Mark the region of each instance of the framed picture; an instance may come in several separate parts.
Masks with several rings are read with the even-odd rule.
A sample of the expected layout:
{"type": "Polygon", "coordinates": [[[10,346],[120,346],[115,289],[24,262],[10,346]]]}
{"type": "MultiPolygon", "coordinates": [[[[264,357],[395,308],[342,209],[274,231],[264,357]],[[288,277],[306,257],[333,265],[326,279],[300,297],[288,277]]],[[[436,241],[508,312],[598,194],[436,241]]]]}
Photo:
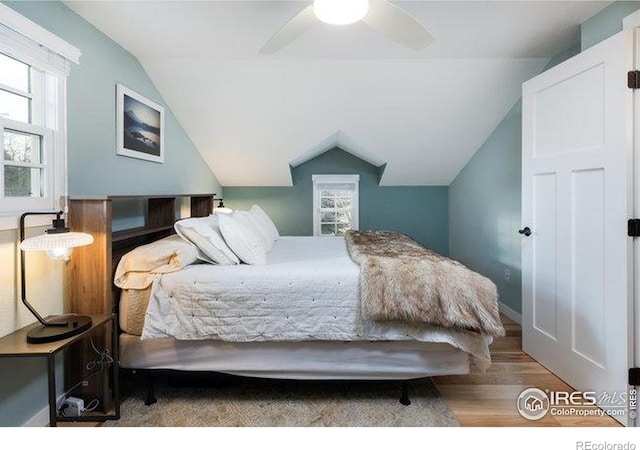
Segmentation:
{"type": "Polygon", "coordinates": [[[164,108],[118,83],[117,88],[117,131],[116,154],[160,163],[164,162],[164,108]]]}

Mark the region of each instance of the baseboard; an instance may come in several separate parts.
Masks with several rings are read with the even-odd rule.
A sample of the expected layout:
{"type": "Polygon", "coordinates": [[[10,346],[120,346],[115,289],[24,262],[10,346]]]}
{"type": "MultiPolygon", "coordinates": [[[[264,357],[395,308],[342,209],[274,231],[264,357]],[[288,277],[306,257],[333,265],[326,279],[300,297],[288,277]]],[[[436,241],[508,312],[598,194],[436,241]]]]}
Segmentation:
{"type": "Polygon", "coordinates": [[[49,418],[49,408],[50,407],[46,406],[30,419],[21,426],[25,427],[47,427],[50,421],[49,418]]]}
{"type": "MultiPolygon", "coordinates": [[[[50,423],[49,410],[48,404],[30,419],[23,424],[22,427],[48,427],[50,423]]],[[[58,397],[56,404],[59,405],[63,402],[65,398],[65,394],[63,394],[58,397]]]]}
{"type": "Polygon", "coordinates": [[[503,303],[499,301],[499,311],[509,318],[514,321],[520,325],[522,325],[522,315],[503,303]]]}

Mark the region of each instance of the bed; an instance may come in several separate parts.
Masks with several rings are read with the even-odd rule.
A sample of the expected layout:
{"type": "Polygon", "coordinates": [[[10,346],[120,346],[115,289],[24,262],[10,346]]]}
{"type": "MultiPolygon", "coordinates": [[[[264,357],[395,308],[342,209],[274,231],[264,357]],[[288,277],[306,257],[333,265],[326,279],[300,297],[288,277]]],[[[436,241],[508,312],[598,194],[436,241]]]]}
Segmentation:
{"type": "MultiPolygon", "coordinates": [[[[364,269],[356,261],[344,237],[302,237],[276,236],[261,264],[213,264],[193,242],[180,233],[156,239],[119,256],[114,282],[122,289],[117,291],[120,332],[120,367],[138,373],[153,374],[161,371],[210,372],[253,377],[316,380],[407,380],[441,375],[468,374],[471,360],[483,371],[491,364],[489,347],[495,335],[477,330],[400,320],[372,320],[363,314],[361,293],[364,269]],[[140,268],[132,264],[132,256],[159,247],[175,248],[169,254],[179,257],[150,266],[148,257],[140,268]]],[[[152,383],[145,403],[155,402],[152,383]]],[[[408,403],[405,391],[401,402],[408,403]]],[[[497,299],[493,313],[497,316],[497,299]]]]}

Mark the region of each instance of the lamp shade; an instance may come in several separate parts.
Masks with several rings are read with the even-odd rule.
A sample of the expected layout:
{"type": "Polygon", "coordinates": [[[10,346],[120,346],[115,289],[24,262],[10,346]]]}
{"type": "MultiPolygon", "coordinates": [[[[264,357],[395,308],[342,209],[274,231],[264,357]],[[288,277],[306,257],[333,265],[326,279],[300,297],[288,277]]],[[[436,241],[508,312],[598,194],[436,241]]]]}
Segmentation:
{"type": "Polygon", "coordinates": [[[369,0],[315,0],[313,6],[316,17],[323,22],[334,25],[345,25],[354,23],[363,18],[368,13],[369,7],[369,0]]]}
{"type": "Polygon", "coordinates": [[[92,235],[86,233],[74,232],[65,232],[63,233],[58,233],[44,234],[23,240],[20,244],[20,249],[24,251],[46,251],[49,257],[53,259],[67,259],[69,256],[73,247],[77,247],[92,244],[94,240],[92,235]]]}
{"type": "Polygon", "coordinates": [[[229,214],[233,213],[233,210],[225,206],[223,199],[218,199],[218,203],[219,202],[217,207],[214,206],[213,213],[216,214],[216,213],[223,214],[229,214]]]}

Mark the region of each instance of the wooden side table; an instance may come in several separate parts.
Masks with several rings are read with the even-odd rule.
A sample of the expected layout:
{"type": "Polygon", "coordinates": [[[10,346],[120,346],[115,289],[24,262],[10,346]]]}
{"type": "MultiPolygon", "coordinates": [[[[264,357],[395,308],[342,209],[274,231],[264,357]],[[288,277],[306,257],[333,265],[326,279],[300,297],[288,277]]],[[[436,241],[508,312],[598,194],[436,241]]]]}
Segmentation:
{"type": "Polygon", "coordinates": [[[116,420],[120,418],[119,362],[119,355],[117,329],[117,316],[113,314],[89,314],[92,319],[92,326],[84,332],[72,337],[58,341],[48,343],[36,344],[27,343],[26,335],[29,330],[39,325],[37,322],[22,328],[10,334],[0,338],[0,358],[11,357],[43,357],[47,359],[48,396],[50,427],[56,427],[58,422],[96,422],[108,420],[116,420]],[[106,324],[111,322],[112,352],[113,364],[111,362],[113,407],[111,411],[104,414],[89,414],[76,417],[69,417],[59,416],[57,411],[55,369],[55,355],[69,347],[74,343],[88,337],[93,331],[99,328],[107,328],[106,324]]]}

